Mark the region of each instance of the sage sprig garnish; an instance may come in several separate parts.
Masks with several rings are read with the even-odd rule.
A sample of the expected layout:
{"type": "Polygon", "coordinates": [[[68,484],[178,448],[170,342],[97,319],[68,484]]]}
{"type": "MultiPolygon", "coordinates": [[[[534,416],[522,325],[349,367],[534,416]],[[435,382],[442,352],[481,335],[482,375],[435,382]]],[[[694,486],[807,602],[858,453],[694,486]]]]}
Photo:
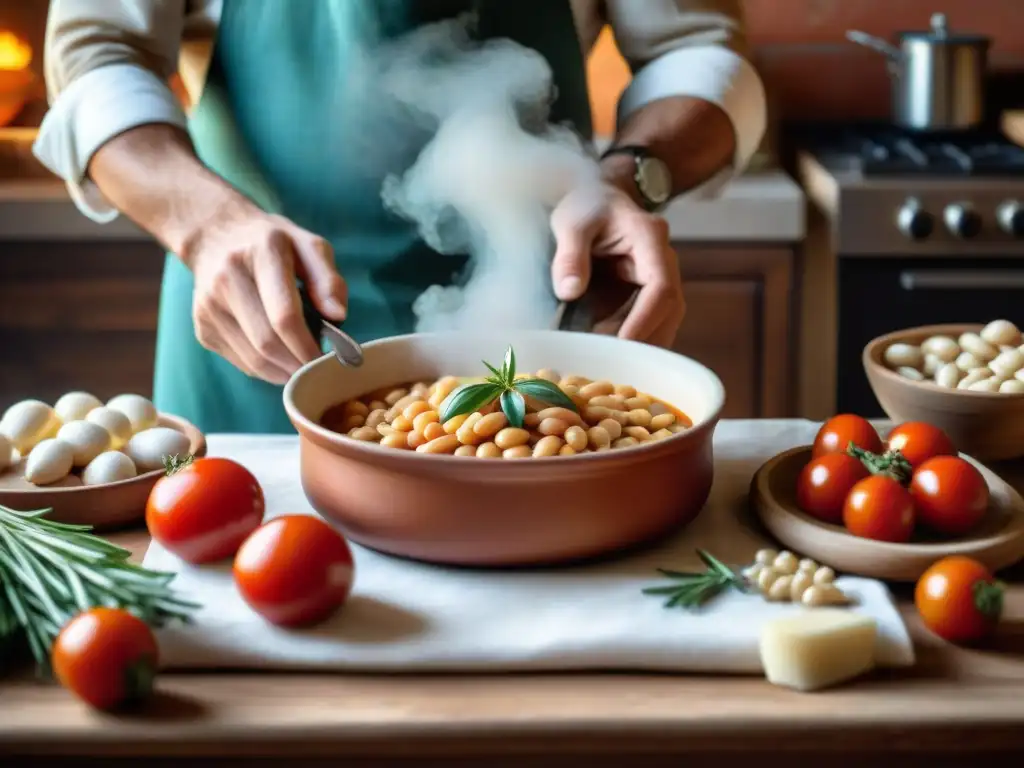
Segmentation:
{"type": "Polygon", "coordinates": [[[526,413],[526,396],[549,405],[563,407],[577,412],[576,403],[554,383],[540,378],[516,378],[516,363],[514,349],[509,346],[500,370],[483,360],[483,364],[492,374],[481,383],[465,385],[456,389],[441,403],[439,418],[442,424],[457,416],[468,414],[483,408],[497,400],[510,425],[522,428],[526,413]]]}
{"type": "Polygon", "coordinates": [[[643,594],[667,597],[664,607],[668,609],[679,607],[686,609],[698,608],[727,589],[746,590],[747,584],[742,575],[736,572],[702,549],[696,549],[697,554],[706,567],[704,572],[683,572],[661,569],[657,572],[677,582],[669,585],[646,588],[642,590],[643,594]]]}
{"type": "Polygon", "coordinates": [[[0,505],[0,642],[23,635],[41,671],[47,671],[52,643],[64,625],[79,612],[95,607],[122,608],[154,627],[160,627],[172,620],[187,622],[198,605],[179,599],[169,586],[175,574],[152,571],[129,562],[130,552],[90,533],[91,526],[59,523],[43,517],[50,509],[21,512],[0,505]]]}

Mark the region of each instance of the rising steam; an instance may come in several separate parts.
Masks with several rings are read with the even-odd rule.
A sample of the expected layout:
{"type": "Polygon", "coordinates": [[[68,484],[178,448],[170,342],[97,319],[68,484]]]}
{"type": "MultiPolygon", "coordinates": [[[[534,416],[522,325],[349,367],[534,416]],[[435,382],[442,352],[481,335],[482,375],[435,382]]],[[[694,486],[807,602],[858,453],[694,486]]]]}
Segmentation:
{"type": "Polygon", "coordinates": [[[586,188],[598,179],[598,166],[574,132],[548,123],[554,88],[551,69],[542,55],[509,40],[474,41],[470,34],[471,16],[423,27],[377,51],[379,82],[393,100],[430,121],[436,132],[405,174],[388,177],[381,192],[386,207],[417,225],[424,240],[438,253],[470,255],[470,269],[460,286],[432,286],[414,302],[418,331],[455,330],[499,326],[517,329],[548,327],[558,302],[552,292],[549,264],[554,249],[549,223],[550,210],[570,190],[586,188]]]}

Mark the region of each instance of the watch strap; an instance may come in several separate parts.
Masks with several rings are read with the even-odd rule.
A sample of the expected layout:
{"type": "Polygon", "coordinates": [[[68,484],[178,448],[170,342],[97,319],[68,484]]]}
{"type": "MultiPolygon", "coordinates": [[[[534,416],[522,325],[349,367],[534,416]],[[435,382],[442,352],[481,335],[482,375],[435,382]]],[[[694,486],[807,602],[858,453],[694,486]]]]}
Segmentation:
{"type": "Polygon", "coordinates": [[[647,148],[639,145],[614,145],[601,154],[600,160],[615,156],[625,155],[634,158],[634,172],[633,177],[638,193],[643,201],[645,209],[649,212],[656,212],[663,207],[665,201],[659,201],[651,199],[645,190],[641,174],[641,165],[644,160],[655,157],[647,148]]]}

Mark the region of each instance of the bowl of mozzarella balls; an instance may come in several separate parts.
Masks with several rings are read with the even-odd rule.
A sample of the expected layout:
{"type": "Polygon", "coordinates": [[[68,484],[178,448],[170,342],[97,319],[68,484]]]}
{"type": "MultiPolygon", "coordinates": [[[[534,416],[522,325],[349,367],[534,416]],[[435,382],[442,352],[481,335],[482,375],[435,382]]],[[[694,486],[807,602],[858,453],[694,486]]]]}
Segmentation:
{"type": "Polygon", "coordinates": [[[931,424],[945,431],[962,452],[981,460],[1003,460],[1024,456],[1024,336],[1018,326],[1008,320],[999,319],[985,324],[957,324],[926,326],[896,332],[874,339],[865,347],[862,359],[866,374],[875,395],[886,414],[895,422],[920,421],[931,424]]]}
{"type": "Polygon", "coordinates": [[[0,415],[0,505],[19,510],[51,509],[50,518],[63,522],[92,525],[99,530],[136,521],[144,512],[149,492],[169,464],[205,454],[205,438],[195,427],[183,419],[159,413],[147,398],[134,394],[120,394],[105,403],[90,393],[77,391],[65,394],[52,405],[32,398],[13,403],[0,415]]]}

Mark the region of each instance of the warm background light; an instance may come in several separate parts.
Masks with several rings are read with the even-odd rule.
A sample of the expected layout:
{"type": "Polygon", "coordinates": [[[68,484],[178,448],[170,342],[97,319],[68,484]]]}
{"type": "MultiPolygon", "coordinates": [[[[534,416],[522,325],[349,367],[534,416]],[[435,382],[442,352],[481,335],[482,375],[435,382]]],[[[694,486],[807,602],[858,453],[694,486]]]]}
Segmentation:
{"type": "Polygon", "coordinates": [[[632,78],[628,66],[621,56],[615,44],[610,28],[606,27],[602,32],[590,54],[587,64],[591,106],[595,135],[609,137],[614,136],[616,106],[620,95],[632,78]]]}
{"type": "Polygon", "coordinates": [[[25,106],[34,86],[35,76],[30,67],[34,55],[31,46],[12,32],[0,29],[0,128],[11,122],[25,106]]]}
{"type": "Polygon", "coordinates": [[[26,42],[17,37],[13,32],[0,30],[0,70],[21,70],[26,69],[31,65],[33,52],[31,46],[26,42]]]}

